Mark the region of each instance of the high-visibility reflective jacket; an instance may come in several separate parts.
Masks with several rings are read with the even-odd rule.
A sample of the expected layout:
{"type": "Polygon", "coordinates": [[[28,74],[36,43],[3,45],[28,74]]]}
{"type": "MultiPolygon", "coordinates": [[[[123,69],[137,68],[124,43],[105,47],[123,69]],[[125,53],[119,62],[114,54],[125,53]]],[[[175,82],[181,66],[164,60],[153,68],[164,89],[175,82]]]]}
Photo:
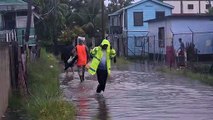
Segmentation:
{"type": "Polygon", "coordinates": [[[108,46],[106,50],[106,55],[107,67],[108,75],[110,75],[111,62],[111,58],[112,58],[116,56],[116,51],[110,47],[110,42],[108,40],[104,39],[101,44],[102,45],[97,47],[96,47],[90,51],[90,53],[93,57],[92,61],[89,67],[88,72],[93,75],[95,74],[102,58],[103,54],[101,46],[103,45],[107,44],[108,46]]]}

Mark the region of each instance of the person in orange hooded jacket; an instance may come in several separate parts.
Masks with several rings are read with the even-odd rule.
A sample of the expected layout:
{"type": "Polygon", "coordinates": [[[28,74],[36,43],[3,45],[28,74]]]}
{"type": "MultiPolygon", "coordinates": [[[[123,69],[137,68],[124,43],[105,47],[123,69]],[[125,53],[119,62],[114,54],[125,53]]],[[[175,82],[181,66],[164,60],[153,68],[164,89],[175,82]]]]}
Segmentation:
{"type": "Polygon", "coordinates": [[[87,48],[85,44],[84,46],[84,40],[83,40],[80,38],[78,38],[78,43],[80,44],[76,45],[76,46],[77,63],[75,64],[77,64],[79,77],[81,82],[85,81],[84,80],[85,67],[88,62],[89,57],[88,48],[87,48]]]}

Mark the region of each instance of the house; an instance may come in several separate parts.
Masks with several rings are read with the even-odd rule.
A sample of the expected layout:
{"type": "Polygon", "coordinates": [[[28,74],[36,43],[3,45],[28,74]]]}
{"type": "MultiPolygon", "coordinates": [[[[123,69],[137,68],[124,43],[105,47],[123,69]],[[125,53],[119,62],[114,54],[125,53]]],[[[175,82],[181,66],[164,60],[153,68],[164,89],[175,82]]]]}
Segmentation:
{"type": "Polygon", "coordinates": [[[171,46],[175,47],[174,48],[176,52],[180,46],[178,39],[181,38],[185,45],[186,47],[188,43],[193,43],[198,52],[199,60],[204,59],[211,59],[213,60],[211,57],[213,54],[213,16],[208,15],[196,14],[187,15],[181,14],[177,14],[175,15],[167,16],[161,19],[155,19],[146,21],[149,23],[149,36],[155,36],[154,39],[150,39],[149,42],[149,53],[152,54],[161,54],[166,55],[167,47],[171,46]]]}
{"type": "MultiPolygon", "coordinates": [[[[0,41],[5,41],[10,42],[8,41],[14,40],[18,41],[20,47],[21,46],[25,44],[26,44],[24,38],[25,40],[25,33],[27,20],[27,16],[28,4],[25,2],[21,0],[1,0],[0,3],[0,41]]],[[[30,32],[30,37],[28,42],[29,46],[34,46],[36,41],[35,40],[35,36],[34,21],[34,17],[32,14],[32,18],[30,32]]]]}
{"type": "Polygon", "coordinates": [[[157,0],[142,0],[140,1],[135,3],[119,10],[111,14],[109,14],[109,34],[112,44],[118,52],[118,54],[125,54],[129,56],[136,55],[141,55],[141,50],[143,46],[142,43],[144,40],[144,36],[146,36],[148,32],[148,22],[143,22],[152,19],[157,19],[162,18],[165,16],[171,15],[172,13],[173,6],[170,5],[166,3],[161,2],[157,0]],[[120,49],[123,47],[127,48],[125,49],[120,49]],[[122,42],[121,39],[126,39],[122,42]],[[123,45],[128,45],[126,46],[121,46],[123,45]]]}
{"type": "Polygon", "coordinates": [[[173,14],[202,14],[206,13],[213,3],[213,1],[209,0],[163,0],[164,3],[167,3],[175,7],[174,8],[172,11],[173,14]],[[211,5],[210,3],[211,1],[211,5]]]}

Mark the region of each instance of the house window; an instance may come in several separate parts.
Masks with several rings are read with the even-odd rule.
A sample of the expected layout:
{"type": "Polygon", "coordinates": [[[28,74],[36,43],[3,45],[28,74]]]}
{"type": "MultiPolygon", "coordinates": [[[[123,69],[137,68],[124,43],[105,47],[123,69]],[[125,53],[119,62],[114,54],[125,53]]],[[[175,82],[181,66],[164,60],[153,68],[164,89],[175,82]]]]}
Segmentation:
{"type": "Polygon", "coordinates": [[[27,14],[27,11],[19,11],[18,13],[17,11],[17,16],[27,16],[28,12],[27,14]]]}
{"type": "Polygon", "coordinates": [[[134,26],[143,26],[143,12],[134,12],[134,26]]]}
{"type": "Polygon", "coordinates": [[[188,4],[188,9],[193,9],[193,4],[188,4]]]}
{"type": "Polygon", "coordinates": [[[144,39],[144,37],[142,36],[139,36],[135,37],[135,46],[138,47],[142,47],[144,39]]]}
{"type": "Polygon", "coordinates": [[[161,48],[165,46],[165,32],[164,27],[160,27],[158,31],[158,34],[159,46],[161,48]]]}
{"type": "Polygon", "coordinates": [[[165,17],[165,12],[163,11],[156,11],[156,19],[160,19],[165,17]]]}
{"type": "Polygon", "coordinates": [[[206,9],[207,9],[211,8],[211,4],[206,4],[206,9]]]}
{"type": "Polygon", "coordinates": [[[114,17],[112,17],[112,26],[114,26],[114,17]]]}

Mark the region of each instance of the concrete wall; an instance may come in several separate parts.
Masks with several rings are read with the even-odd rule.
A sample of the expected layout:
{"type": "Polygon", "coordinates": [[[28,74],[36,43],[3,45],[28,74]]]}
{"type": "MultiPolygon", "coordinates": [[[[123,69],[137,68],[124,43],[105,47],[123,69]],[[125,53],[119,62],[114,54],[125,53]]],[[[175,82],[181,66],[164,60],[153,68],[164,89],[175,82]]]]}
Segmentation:
{"type": "MultiPolygon", "coordinates": [[[[209,10],[207,9],[206,8],[206,4],[209,4],[207,0],[201,0],[199,4],[199,1],[198,0],[192,1],[194,0],[188,1],[190,0],[183,0],[183,13],[199,13],[199,8],[200,6],[200,11],[201,13],[205,13],[209,10]],[[195,9],[189,10],[188,8],[188,4],[193,4],[194,8],[195,9]]],[[[174,8],[172,11],[173,14],[180,14],[181,12],[181,0],[164,0],[163,2],[167,3],[175,7],[174,8]]],[[[211,1],[211,4],[213,4],[213,1],[211,1]]]]}
{"type": "Polygon", "coordinates": [[[174,1],[170,0],[172,1],[162,1],[164,2],[173,6],[174,6],[174,9],[172,9],[172,13],[174,14],[178,14],[181,13],[181,2],[179,1],[174,1]]]}
{"type": "MultiPolygon", "coordinates": [[[[182,38],[182,40],[184,43],[185,44],[193,41],[195,45],[195,48],[199,50],[199,53],[197,54],[213,54],[213,21],[209,20],[208,18],[204,19],[200,18],[180,18],[174,19],[176,18],[167,20],[162,21],[154,22],[149,23],[149,36],[156,36],[155,39],[155,53],[159,51],[158,42],[158,28],[160,27],[164,27],[165,29],[165,47],[167,46],[171,46],[172,39],[173,41],[174,48],[177,50],[179,48],[180,44],[178,40],[180,38],[182,38]],[[191,29],[194,33],[193,35],[191,31],[191,29]],[[172,33],[174,33],[174,36],[172,36],[172,33]]],[[[154,47],[151,43],[150,45],[150,53],[153,53],[154,49],[154,47]]],[[[165,53],[165,48],[163,51],[164,55],[165,53]]]]}
{"type": "Polygon", "coordinates": [[[149,36],[155,36],[155,39],[152,39],[156,41],[150,41],[149,48],[149,53],[153,53],[164,54],[166,53],[166,49],[164,48],[160,48],[159,46],[159,42],[158,35],[159,29],[160,27],[164,27],[165,33],[165,47],[167,46],[171,46],[172,44],[172,38],[171,25],[171,21],[169,20],[163,20],[165,21],[154,22],[149,24],[149,36]]]}
{"type": "Polygon", "coordinates": [[[0,120],[2,115],[3,115],[7,108],[8,102],[9,93],[10,89],[10,62],[9,51],[9,47],[7,45],[3,44],[0,43],[0,120]]]}

